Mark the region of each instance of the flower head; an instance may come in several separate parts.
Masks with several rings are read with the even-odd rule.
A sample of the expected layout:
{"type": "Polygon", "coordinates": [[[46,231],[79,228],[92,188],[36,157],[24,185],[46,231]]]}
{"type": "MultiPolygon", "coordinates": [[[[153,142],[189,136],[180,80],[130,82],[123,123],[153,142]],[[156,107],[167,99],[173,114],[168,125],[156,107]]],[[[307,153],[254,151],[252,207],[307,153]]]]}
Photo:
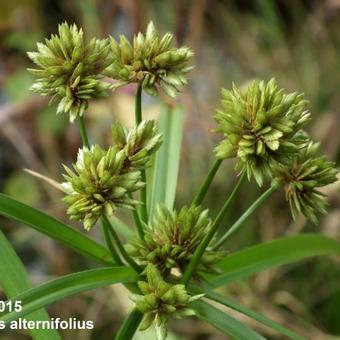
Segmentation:
{"type": "Polygon", "coordinates": [[[103,40],[94,38],[86,45],[84,41],[82,29],[78,29],[75,24],[70,26],[65,22],[58,26],[59,35],[52,35],[50,39],[46,39],[44,43],[37,43],[38,52],[28,52],[28,57],[39,67],[36,69],[28,69],[38,78],[32,86],[30,90],[44,95],[53,96],[52,100],[58,100],[58,106],[57,113],[69,113],[71,122],[78,116],[82,116],[88,105],[88,99],[105,96],[111,85],[101,80],[103,77],[103,72],[111,62],[110,53],[110,48],[107,39],[103,40]]]}
{"type": "Polygon", "coordinates": [[[144,330],[150,327],[155,320],[157,333],[157,339],[162,340],[166,338],[167,332],[167,319],[170,315],[176,318],[181,318],[195,314],[194,310],[188,307],[190,303],[202,297],[204,295],[197,295],[193,296],[189,295],[185,288],[185,286],[181,284],[171,284],[164,281],[160,273],[153,264],[149,264],[145,269],[146,281],[137,282],[142,294],[131,294],[130,297],[136,304],[136,308],[144,314],[140,329],[144,330]]]}
{"type": "Polygon", "coordinates": [[[74,165],[74,171],[65,166],[65,169],[67,173],[64,177],[66,181],[63,185],[66,195],[63,200],[69,205],[67,212],[71,219],[83,221],[85,229],[89,230],[96,222],[102,214],[112,215],[116,211],[118,207],[123,207],[132,208],[135,202],[129,197],[129,193],[136,191],[144,185],[141,181],[141,174],[139,170],[127,169],[124,165],[126,158],[125,152],[120,150],[114,146],[110,147],[107,151],[102,149],[97,144],[89,150],[85,148],[79,150],[77,162],[74,165]]]}
{"type": "MultiPolygon", "coordinates": [[[[145,230],[144,240],[137,239],[127,245],[127,250],[131,256],[135,257],[143,266],[149,263],[155,264],[160,271],[166,276],[173,268],[183,272],[195,251],[207,233],[211,225],[211,221],[208,216],[208,211],[194,206],[189,207],[184,207],[178,212],[170,212],[165,206],[158,206],[154,220],[145,230]]],[[[225,256],[225,252],[216,252],[208,249],[204,254],[198,267],[198,272],[216,272],[214,264],[223,257],[225,256]]]]}
{"type": "Polygon", "coordinates": [[[149,160],[151,155],[159,148],[162,142],[162,136],[158,134],[153,120],[149,120],[147,121],[143,121],[138,125],[129,131],[125,128],[118,122],[113,125],[112,132],[113,140],[116,146],[120,149],[124,149],[126,153],[127,159],[126,161],[134,168],[139,168],[145,166],[149,160]]]}
{"type": "Polygon", "coordinates": [[[307,147],[302,150],[293,161],[290,166],[278,166],[277,171],[277,176],[274,181],[284,186],[286,198],[290,205],[292,215],[294,219],[301,212],[316,225],[317,221],[317,213],[326,213],[326,207],[327,203],[324,194],[316,189],[337,181],[337,175],[338,171],[335,167],[335,163],[327,161],[326,157],[318,155],[319,143],[310,142],[307,147]]]}
{"type": "Polygon", "coordinates": [[[175,97],[176,93],[180,91],[181,87],[187,83],[186,74],[193,68],[187,65],[188,61],[193,55],[193,51],[187,47],[176,48],[172,46],[173,35],[167,32],[162,38],[155,28],[153,23],[149,22],[147,29],[146,34],[139,33],[134,37],[132,45],[124,36],[120,36],[119,42],[112,38],[111,43],[113,62],[108,72],[113,78],[119,80],[117,87],[132,82],[140,83],[145,91],[152,95],[158,95],[157,84],[169,95],[175,97]]]}
{"type": "Polygon", "coordinates": [[[217,157],[224,158],[239,157],[237,168],[246,168],[249,179],[253,175],[260,186],[266,177],[272,177],[272,169],[274,164],[279,163],[286,164],[292,156],[296,154],[306,142],[304,135],[300,133],[301,129],[310,118],[310,114],[306,109],[306,101],[301,94],[295,93],[285,94],[282,89],[278,89],[275,80],[271,79],[268,83],[255,81],[243,92],[233,86],[232,91],[222,89],[222,110],[218,110],[214,117],[218,125],[218,131],[222,132],[225,137],[215,149],[217,157]]]}

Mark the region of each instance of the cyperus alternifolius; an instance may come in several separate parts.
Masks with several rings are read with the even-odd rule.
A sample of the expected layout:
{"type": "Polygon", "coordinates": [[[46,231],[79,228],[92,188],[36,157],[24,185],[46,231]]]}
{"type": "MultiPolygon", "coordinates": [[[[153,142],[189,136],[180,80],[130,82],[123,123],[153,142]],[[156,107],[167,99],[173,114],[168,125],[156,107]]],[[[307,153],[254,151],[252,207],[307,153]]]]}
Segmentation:
{"type": "Polygon", "coordinates": [[[83,221],[85,229],[89,230],[103,214],[111,215],[116,211],[117,207],[123,207],[132,208],[135,202],[130,198],[129,194],[141,188],[144,184],[141,180],[141,174],[139,170],[130,169],[126,169],[124,165],[126,158],[125,150],[120,150],[115,146],[111,146],[107,151],[96,145],[89,150],[85,147],[79,150],[76,164],[73,165],[74,171],[65,166],[65,169],[67,173],[64,177],[66,181],[63,185],[66,195],[63,200],[69,205],[67,212],[72,220],[76,220],[83,221]]]}
{"type": "Polygon", "coordinates": [[[173,34],[167,33],[161,38],[154,25],[151,21],[147,26],[146,34],[139,33],[135,34],[132,45],[122,34],[118,43],[113,37],[111,40],[112,59],[112,64],[107,74],[118,81],[116,84],[117,87],[133,82],[140,83],[145,91],[152,95],[158,95],[158,85],[171,97],[175,97],[176,95],[187,82],[186,75],[193,67],[187,65],[193,55],[193,51],[187,47],[182,47],[178,48],[172,47],[173,34]]]}
{"type": "Polygon", "coordinates": [[[88,105],[88,99],[106,96],[111,85],[103,80],[103,72],[111,63],[111,59],[109,54],[110,50],[108,39],[101,39],[93,38],[87,45],[84,40],[82,29],[78,29],[75,24],[69,25],[65,22],[58,26],[59,35],[52,35],[50,39],[45,39],[45,43],[37,43],[38,52],[28,52],[28,56],[39,68],[28,70],[38,77],[30,90],[45,95],[52,96],[52,100],[58,101],[57,113],[69,113],[71,122],[75,120],[77,116],[82,116],[88,105]]]}
{"type": "Polygon", "coordinates": [[[126,163],[127,161],[131,167],[138,168],[144,167],[148,163],[150,156],[158,150],[162,142],[162,138],[161,134],[158,134],[155,124],[153,120],[145,120],[130,130],[130,131],[122,126],[119,122],[115,123],[112,128],[112,135],[114,144],[120,149],[124,149],[127,157],[126,163]]]}
{"type": "Polygon", "coordinates": [[[290,205],[292,215],[294,219],[300,211],[310,220],[315,224],[317,223],[317,213],[325,214],[327,204],[325,195],[317,189],[321,187],[337,181],[337,175],[338,171],[335,166],[335,163],[328,161],[325,156],[320,156],[319,151],[319,143],[314,143],[310,141],[307,147],[300,151],[293,161],[291,165],[287,166],[278,165],[277,170],[277,177],[273,180],[284,187],[286,198],[290,205]]]}
{"type": "Polygon", "coordinates": [[[285,94],[283,89],[278,89],[275,79],[271,79],[268,83],[255,81],[243,92],[234,86],[232,90],[222,89],[222,109],[217,111],[214,117],[218,125],[218,130],[224,134],[224,138],[215,149],[216,156],[220,158],[227,158],[238,157],[237,168],[246,170],[249,178],[253,175],[260,186],[265,179],[272,177],[272,167],[276,162],[286,164],[293,155],[297,153],[306,142],[304,136],[300,134],[301,128],[310,120],[310,114],[306,108],[306,101],[302,94],[295,93],[285,94]]]}
{"type": "Polygon", "coordinates": [[[146,281],[139,281],[138,286],[142,294],[131,294],[130,296],[131,300],[135,302],[137,309],[144,314],[142,322],[140,326],[140,330],[144,330],[150,327],[153,322],[155,322],[157,338],[158,340],[162,340],[166,339],[167,331],[167,320],[169,316],[180,319],[195,314],[194,310],[188,307],[190,303],[201,298],[203,294],[192,296],[188,294],[184,285],[180,284],[172,284],[165,281],[156,267],[152,264],[148,264],[145,270],[146,281]]]}
{"type": "MultiPolygon", "coordinates": [[[[179,212],[173,211],[169,211],[166,207],[159,205],[153,220],[145,229],[145,235],[143,240],[137,239],[129,243],[126,248],[130,255],[134,257],[142,266],[151,263],[156,265],[163,275],[168,275],[173,268],[182,273],[188,264],[196,249],[202,241],[209,230],[211,226],[211,221],[208,215],[208,210],[204,210],[200,207],[193,206],[189,207],[183,207],[179,212]]],[[[214,264],[227,254],[221,251],[212,251],[207,249],[201,259],[197,272],[208,272],[213,273],[216,271],[214,264]]]]}

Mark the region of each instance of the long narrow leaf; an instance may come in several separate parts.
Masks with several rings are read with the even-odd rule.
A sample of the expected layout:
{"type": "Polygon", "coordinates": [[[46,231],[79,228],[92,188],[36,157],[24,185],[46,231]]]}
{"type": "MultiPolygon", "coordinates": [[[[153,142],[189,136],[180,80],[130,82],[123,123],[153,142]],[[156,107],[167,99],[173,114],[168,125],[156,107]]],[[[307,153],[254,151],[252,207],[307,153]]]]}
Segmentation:
{"type": "Polygon", "coordinates": [[[197,317],[210,324],[225,334],[230,336],[236,339],[249,340],[264,340],[265,338],[247,326],[243,324],[226,313],[207,303],[203,301],[196,301],[191,304],[191,307],[195,310],[197,317]]]}
{"type": "Polygon", "coordinates": [[[95,260],[104,263],[112,263],[109,252],[107,249],[75,229],[48,215],[36,209],[15,200],[5,195],[0,194],[0,215],[4,215],[10,218],[18,221],[29,226],[46,235],[58,241],[79,253],[86,256],[90,257],[95,260]]]}
{"type": "Polygon", "coordinates": [[[218,287],[232,281],[243,279],[257,273],[273,267],[290,263],[310,257],[325,255],[340,255],[340,243],[333,239],[319,234],[302,234],[304,235],[293,236],[279,239],[254,246],[248,248],[235,253],[228,256],[219,263],[219,267],[224,273],[209,280],[210,287],[218,287]]]}
{"type": "Polygon", "coordinates": [[[180,106],[173,109],[165,106],[161,113],[159,127],[160,132],[163,134],[163,143],[160,149],[157,153],[155,159],[152,189],[150,200],[150,205],[149,214],[152,218],[156,205],[159,203],[163,204],[171,210],[173,208],[175,197],[179,167],[181,143],[184,117],[183,110],[180,106]]]}
{"type": "MultiPolygon", "coordinates": [[[[1,230],[0,231],[0,285],[8,298],[13,297],[31,288],[31,287],[27,273],[23,264],[1,230]]],[[[41,329],[33,329],[29,331],[34,340],[61,340],[61,339],[56,330],[50,329],[43,330],[41,329]]],[[[44,320],[48,322],[49,318],[47,313],[43,308],[27,316],[27,320],[32,321],[44,320]]]]}
{"type": "Polygon", "coordinates": [[[19,312],[2,313],[0,319],[6,323],[24,316],[40,308],[48,305],[52,303],[77,294],[97,288],[117,283],[131,283],[136,281],[137,277],[135,273],[131,268],[125,267],[112,267],[106,268],[94,269],[80,272],[61,277],[33,288],[13,297],[13,300],[22,301],[23,309],[19,312]]]}
{"type": "Polygon", "coordinates": [[[204,293],[206,298],[208,298],[212,300],[230,308],[251,318],[268,327],[273,329],[279,333],[285,335],[290,338],[296,340],[301,340],[306,339],[299,335],[283,326],[261,314],[254,311],[246,307],[236,303],[224,297],[224,296],[209,289],[204,289],[193,287],[193,293],[204,293]]]}

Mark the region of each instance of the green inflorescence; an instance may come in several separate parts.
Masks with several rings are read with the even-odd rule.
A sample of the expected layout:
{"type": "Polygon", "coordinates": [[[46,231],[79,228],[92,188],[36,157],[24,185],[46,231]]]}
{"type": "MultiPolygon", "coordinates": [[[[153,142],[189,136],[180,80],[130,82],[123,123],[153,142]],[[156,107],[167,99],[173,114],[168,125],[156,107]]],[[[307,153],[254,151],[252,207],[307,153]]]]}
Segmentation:
{"type": "Polygon", "coordinates": [[[158,94],[157,86],[160,86],[170,97],[175,97],[177,92],[181,90],[182,86],[187,84],[186,74],[194,67],[188,66],[188,62],[193,55],[193,51],[187,47],[182,47],[178,48],[172,47],[173,34],[167,33],[161,38],[154,25],[151,21],[147,28],[145,35],[139,33],[135,35],[132,44],[122,34],[118,42],[111,37],[112,63],[107,74],[113,78],[119,80],[115,86],[121,86],[133,82],[141,84],[143,89],[149,94],[154,95],[158,94]]]}
{"type": "Polygon", "coordinates": [[[58,26],[59,35],[52,35],[50,39],[45,39],[45,43],[37,43],[38,52],[28,52],[28,56],[39,68],[28,70],[38,77],[30,90],[45,95],[52,96],[52,100],[58,101],[57,113],[69,113],[71,122],[75,120],[78,116],[82,116],[87,108],[89,99],[106,96],[112,85],[102,80],[104,70],[111,64],[112,60],[110,56],[110,48],[108,44],[108,39],[100,39],[94,38],[86,45],[84,41],[82,29],[78,29],[75,25],[70,25],[63,23],[58,26]]]}
{"type": "Polygon", "coordinates": [[[306,101],[302,94],[295,93],[285,94],[282,89],[278,89],[276,81],[273,79],[266,83],[262,81],[254,81],[244,92],[233,86],[232,90],[222,90],[222,110],[218,110],[214,117],[218,125],[218,131],[222,132],[225,137],[215,149],[216,157],[221,158],[238,157],[237,169],[246,169],[249,178],[253,176],[260,186],[266,178],[271,178],[273,174],[273,166],[277,163],[285,164],[289,163],[292,157],[297,154],[306,142],[304,136],[301,132],[301,128],[310,120],[310,114],[306,109],[306,101]]]}
{"type": "MultiPolygon", "coordinates": [[[[144,239],[137,239],[131,242],[126,246],[128,253],[136,259],[141,265],[145,265],[149,263],[156,265],[163,275],[168,275],[174,269],[179,272],[179,275],[184,271],[196,249],[203,239],[211,226],[211,221],[208,215],[208,210],[204,210],[200,207],[183,207],[178,213],[175,211],[170,211],[165,207],[159,204],[153,221],[145,229],[145,234],[144,239]]],[[[215,264],[227,254],[222,251],[212,251],[207,249],[201,260],[196,272],[203,272],[216,273],[215,264]]]]}

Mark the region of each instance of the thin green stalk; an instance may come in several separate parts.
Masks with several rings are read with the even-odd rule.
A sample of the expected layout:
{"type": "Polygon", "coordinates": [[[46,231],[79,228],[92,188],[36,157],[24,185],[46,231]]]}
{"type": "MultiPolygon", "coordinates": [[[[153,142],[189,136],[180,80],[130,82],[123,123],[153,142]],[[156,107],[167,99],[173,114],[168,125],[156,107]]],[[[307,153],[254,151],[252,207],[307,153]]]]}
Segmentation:
{"type": "Polygon", "coordinates": [[[216,159],[207,176],[204,182],[199,191],[195,197],[192,204],[197,206],[201,204],[204,199],[207,192],[215,176],[215,175],[223,161],[222,159],[216,159]]]}
{"type": "Polygon", "coordinates": [[[195,270],[197,266],[207,247],[218,229],[221,222],[225,216],[232,202],[236,195],[239,191],[242,185],[246,178],[246,173],[247,172],[243,171],[236,184],[232,192],[224,204],[221,210],[215,219],[208,233],[205,237],[202,242],[196,250],[188,266],[185,271],[181,280],[183,284],[187,285],[195,270]]]}
{"type": "Polygon", "coordinates": [[[141,321],[142,321],[143,315],[138,309],[134,308],[129,314],[127,317],[124,321],[115,337],[115,340],[128,340],[132,339],[141,321]]]}
{"type": "MultiPolygon", "coordinates": [[[[144,231],[140,217],[138,213],[138,211],[135,206],[134,209],[132,211],[134,220],[137,230],[138,234],[141,239],[144,239],[144,231]]],[[[132,198],[132,194],[130,194],[131,199],[132,198]]]]}
{"type": "Polygon", "coordinates": [[[127,253],[117,234],[114,229],[107,217],[108,216],[104,215],[102,217],[103,224],[104,223],[110,232],[116,244],[121,255],[128,264],[139,274],[142,270],[139,266],[127,253]]]}
{"type": "Polygon", "coordinates": [[[107,245],[111,253],[114,262],[121,266],[124,265],[120,257],[112,242],[109,231],[107,227],[107,225],[102,219],[102,224],[101,222],[103,232],[106,242],[107,245]]]}
{"type": "Polygon", "coordinates": [[[248,217],[267,200],[267,198],[273,194],[277,189],[277,187],[273,186],[271,186],[268,190],[263,193],[242,215],[241,216],[231,227],[219,240],[213,247],[213,251],[219,248],[236,230],[238,230],[248,217]]]}
{"type": "Polygon", "coordinates": [[[137,125],[141,123],[142,121],[142,85],[140,84],[138,84],[137,90],[135,98],[135,121],[137,125]]]}
{"type": "MultiPolygon", "coordinates": [[[[141,188],[140,193],[140,197],[141,205],[140,210],[141,216],[141,220],[145,223],[149,222],[148,221],[147,204],[147,189],[146,174],[145,170],[141,170],[141,179],[145,184],[145,186],[141,188]]],[[[135,99],[135,119],[136,125],[140,124],[142,121],[142,85],[138,83],[138,86],[135,99]]]]}
{"type": "Polygon", "coordinates": [[[78,116],[78,118],[79,128],[83,145],[87,147],[87,148],[91,148],[90,147],[88,136],[86,130],[83,116],[78,116]]]}

